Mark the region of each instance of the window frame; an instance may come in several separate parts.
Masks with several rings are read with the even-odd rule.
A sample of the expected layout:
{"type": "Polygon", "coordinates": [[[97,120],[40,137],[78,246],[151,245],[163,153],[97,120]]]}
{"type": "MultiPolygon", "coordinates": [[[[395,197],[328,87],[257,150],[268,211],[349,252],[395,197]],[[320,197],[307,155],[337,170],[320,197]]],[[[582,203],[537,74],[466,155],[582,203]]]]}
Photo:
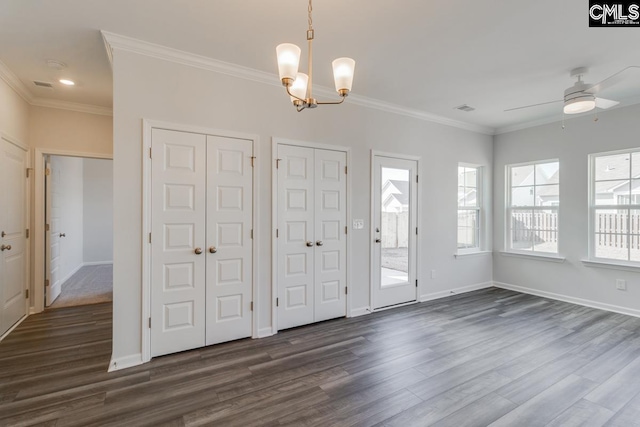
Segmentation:
{"type": "Polygon", "coordinates": [[[633,148],[588,154],[588,260],[597,263],[616,265],[627,265],[633,267],[640,267],[640,261],[635,261],[631,260],[631,246],[629,239],[632,234],[629,222],[630,220],[630,211],[635,210],[640,211],[640,204],[632,204],[633,198],[632,193],[628,204],[619,204],[597,205],[596,188],[596,182],[606,182],[607,180],[596,181],[596,162],[598,158],[603,157],[625,154],[629,154],[629,185],[631,190],[634,179],[640,179],[640,175],[636,178],[633,177],[633,153],[640,153],[640,147],[633,148]],[[626,229],[626,233],[615,233],[626,237],[627,241],[627,259],[596,257],[596,212],[600,209],[607,209],[628,211],[626,229]]]}
{"type": "Polygon", "coordinates": [[[560,251],[561,233],[560,220],[560,207],[561,203],[560,199],[561,177],[561,173],[558,182],[558,204],[547,206],[535,206],[535,197],[533,201],[533,206],[513,206],[512,203],[512,169],[518,167],[529,166],[533,166],[534,182],[530,186],[534,188],[534,198],[536,187],[556,184],[536,184],[535,174],[536,172],[536,166],[549,163],[558,163],[558,171],[560,172],[560,158],[552,158],[505,165],[505,228],[504,251],[507,253],[519,254],[531,256],[552,257],[559,257],[560,251]],[[556,212],[557,223],[556,238],[556,252],[536,250],[533,244],[531,250],[517,249],[513,249],[513,237],[512,216],[514,211],[523,210],[531,211],[534,215],[536,211],[545,211],[550,210],[556,212]]]}
{"type": "MultiPolygon", "coordinates": [[[[458,162],[457,170],[462,167],[476,170],[476,194],[477,206],[460,206],[458,202],[456,212],[459,218],[460,211],[475,211],[477,220],[476,237],[477,246],[462,248],[458,247],[459,239],[459,224],[456,220],[456,255],[474,254],[483,252],[484,244],[484,230],[485,226],[483,197],[484,193],[483,189],[484,177],[484,167],[481,165],[462,162],[458,162]]],[[[459,176],[456,182],[456,190],[459,186],[459,176]]]]}

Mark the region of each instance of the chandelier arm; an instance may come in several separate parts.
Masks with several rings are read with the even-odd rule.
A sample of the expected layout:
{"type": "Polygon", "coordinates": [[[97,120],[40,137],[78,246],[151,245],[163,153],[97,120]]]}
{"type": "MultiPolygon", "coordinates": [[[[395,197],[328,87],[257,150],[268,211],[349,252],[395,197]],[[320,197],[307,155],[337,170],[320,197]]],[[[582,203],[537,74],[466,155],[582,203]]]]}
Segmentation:
{"type": "Polygon", "coordinates": [[[340,101],[328,102],[329,101],[321,102],[315,102],[319,105],[336,105],[341,104],[345,101],[346,97],[347,96],[343,97],[342,98],[340,101]]]}
{"type": "Polygon", "coordinates": [[[306,100],[298,97],[292,94],[289,89],[290,86],[285,86],[287,93],[287,94],[296,99],[300,101],[301,101],[306,104],[306,100]]]}

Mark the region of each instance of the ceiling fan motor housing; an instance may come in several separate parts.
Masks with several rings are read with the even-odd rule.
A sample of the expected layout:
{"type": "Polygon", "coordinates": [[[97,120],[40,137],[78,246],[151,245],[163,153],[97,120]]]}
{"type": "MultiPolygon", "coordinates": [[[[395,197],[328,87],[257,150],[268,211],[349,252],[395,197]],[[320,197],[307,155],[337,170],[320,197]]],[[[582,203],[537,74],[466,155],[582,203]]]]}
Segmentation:
{"type": "Polygon", "coordinates": [[[595,107],[595,95],[594,95],[585,91],[591,87],[580,80],[564,92],[564,111],[568,114],[573,114],[588,111],[595,107]]]}

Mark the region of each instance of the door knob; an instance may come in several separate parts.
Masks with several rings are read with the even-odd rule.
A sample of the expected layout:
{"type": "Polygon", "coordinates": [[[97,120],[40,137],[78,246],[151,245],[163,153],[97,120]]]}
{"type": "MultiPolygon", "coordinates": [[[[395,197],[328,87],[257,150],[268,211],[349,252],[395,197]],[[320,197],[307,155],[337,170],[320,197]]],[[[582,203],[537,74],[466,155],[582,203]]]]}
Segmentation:
{"type": "Polygon", "coordinates": [[[307,247],[311,247],[314,246],[313,242],[309,241],[307,241],[306,244],[307,247]]]}
{"type": "Polygon", "coordinates": [[[198,255],[202,254],[202,250],[199,246],[197,249],[196,247],[194,253],[198,255]]]}
{"type": "Polygon", "coordinates": [[[319,246],[323,246],[323,242],[321,240],[317,240],[319,241],[316,241],[316,245],[319,246]]]}
{"type": "Polygon", "coordinates": [[[0,246],[0,250],[3,251],[7,250],[11,250],[11,245],[4,245],[4,244],[0,246]]]}
{"type": "Polygon", "coordinates": [[[63,238],[61,237],[66,237],[66,233],[61,233],[60,232],[59,237],[63,238]]]}
{"type": "Polygon", "coordinates": [[[380,243],[381,241],[381,239],[377,238],[375,239],[375,243],[380,243]]]}
{"type": "Polygon", "coordinates": [[[209,252],[212,253],[212,254],[217,252],[217,248],[215,246],[211,246],[209,249],[209,252]]]}

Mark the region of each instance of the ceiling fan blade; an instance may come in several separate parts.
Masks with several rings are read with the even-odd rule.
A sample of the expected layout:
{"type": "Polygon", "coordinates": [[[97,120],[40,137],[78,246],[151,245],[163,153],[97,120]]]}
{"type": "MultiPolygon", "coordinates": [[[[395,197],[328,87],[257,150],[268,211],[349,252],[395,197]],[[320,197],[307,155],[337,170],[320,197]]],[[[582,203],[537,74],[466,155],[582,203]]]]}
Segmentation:
{"type": "Polygon", "coordinates": [[[596,103],[596,107],[603,109],[607,109],[615,106],[619,104],[619,102],[602,98],[595,98],[596,103]]]}
{"type": "Polygon", "coordinates": [[[517,110],[529,108],[539,106],[551,104],[556,103],[563,102],[563,100],[554,100],[556,101],[552,101],[541,103],[524,106],[508,109],[504,110],[504,112],[514,111],[517,110]]]}
{"type": "Polygon", "coordinates": [[[629,66],[608,77],[600,82],[595,84],[591,86],[585,90],[586,93],[595,94],[616,84],[625,78],[625,71],[632,69],[640,69],[640,66],[629,66]]]}

